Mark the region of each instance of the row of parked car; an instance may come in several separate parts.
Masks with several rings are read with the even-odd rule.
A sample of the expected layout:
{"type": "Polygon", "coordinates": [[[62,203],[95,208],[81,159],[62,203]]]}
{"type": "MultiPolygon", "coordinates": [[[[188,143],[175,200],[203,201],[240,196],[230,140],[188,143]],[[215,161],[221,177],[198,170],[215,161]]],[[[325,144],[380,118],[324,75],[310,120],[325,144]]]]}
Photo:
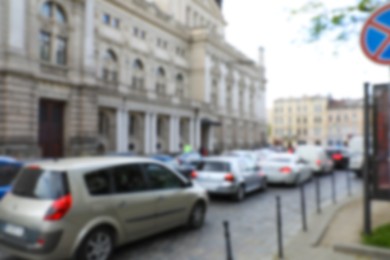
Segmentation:
{"type": "Polygon", "coordinates": [[[203,157],[194,151],[176,156],[155,155],[150,158],[137,157],[121,154],[99,157],[51,160],[23,163],[7,157],[0,157],[0,195],[5,194],[0,203],[0,251],[28,259],[39,260],[51,259],[103,260],[108,259],[115,247],[179,226],[186,226],[190,228],[199,228],[203,225],[209,203],[207,194],[216,194],[228,196],[237,201],[243,200],[247,194],[256,190],[266,190],[269,183],[282,183],[296,185],[312,178],[314,174],[331,171],[336,164],[344,167],[342,152],[326,151],[316,146],[300,146],[294,154],[267,149],[252,151],[230,151],[218,156],[203,157]]]}

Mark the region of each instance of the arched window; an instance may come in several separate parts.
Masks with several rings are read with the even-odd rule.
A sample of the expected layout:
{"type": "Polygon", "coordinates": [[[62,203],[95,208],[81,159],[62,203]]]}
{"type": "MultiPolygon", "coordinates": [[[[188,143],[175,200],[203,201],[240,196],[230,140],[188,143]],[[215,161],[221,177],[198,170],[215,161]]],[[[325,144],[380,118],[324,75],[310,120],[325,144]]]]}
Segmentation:
{"type": "Polygon", "coordinates": [[[166,94],[166,79],[165,70],[161,67],[160,66],[157,70],[156,81],[156,92],[160,94],[166,94]]]}
{"type": "Polygon", "coordinates": [[[176,95],[179,97],[184,97],[185,94],[184,89],[184,78],[182,74],[178,74],[176,77],[176,95]]]}
{"type": "Polygon", "coordinates": [[[133,64],[133,69],[132,88],[135,89],[143,89],[144,87],[144,66],[141,60],[140,59],[136,59],[133,64]]]}
{"type": "Polygon", "coordinates": [[[68,52],[67,54],[68,35],[67,30],[64,30],[64,26],[67,21],[65,12],[63,8],[58,4],[52,1],[48,1],[43,4],[40,12],[42,17],[45,24],[44,29],[41,30],[39,39],[40,43],[40,56],[41,60],[47,62],[54,63],[58,65],[66,65],[68,52]]]}
{"type": "Polygon", "coordinates": [[[56,22],[61,24],[65,24],[66,22],[66,16],[64,11],[62,7],[58,4],[51,1],[50,1],[43,4],[41,10],[41,15],[47,19],[52,19],[56,22]]]}
{"type": "Polygon", "coordinates": [[[113,50],[112,49],[108,49],[104,54],[103,59],[103,66],[102,77],[104,81],[113,82],[117,82],[118,80],[118,63],[117,56],[113,50]]]}

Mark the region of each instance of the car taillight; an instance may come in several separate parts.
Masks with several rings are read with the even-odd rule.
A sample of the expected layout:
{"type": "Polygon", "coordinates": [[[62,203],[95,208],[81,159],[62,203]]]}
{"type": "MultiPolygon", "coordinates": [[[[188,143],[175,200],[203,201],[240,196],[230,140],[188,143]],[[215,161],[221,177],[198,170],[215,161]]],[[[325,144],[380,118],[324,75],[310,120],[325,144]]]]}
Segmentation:
{"type": "Polygon", "coordinates": [[[192,179],[196,179],[198,177],[198,173],[196,171],[192,171],[191,173],[191,177],[192,179]]]}
{"type": "Polygon", "coordinates": [[[333,154],[332,158],[337,161],[341,160],[343,158],[342,154],[341,154],[335,153],[337,154],[333,154]]]}
{"type": "Polygon", "coordinates": [[[316,162],[317,166],[321,166],[321,162],[322,164],[321,160],[317,160],[316,162]]]}
{"type": "Polygon", "coordinates": [[[233,174],[231,173],[227,173],[229,174],[226,174],[224,178],[226,182],[227,181],[230,182],[234,182],[235,178],[233,174]]]}
{"type": "Polygon", "coordinates": [[[279,171],[284,174],[290,174],[292,171],[293,170],[289,167],[281,167],[279,171]]]}
{"type": "Polygon", "coordinates": [[[72,199],[71,195],[68,194],[54,201],[49,210],[44,218],[44,220],[51,221],[56,221],[60,220],[64,217],[71,207],[72,205],[72,199]]]}

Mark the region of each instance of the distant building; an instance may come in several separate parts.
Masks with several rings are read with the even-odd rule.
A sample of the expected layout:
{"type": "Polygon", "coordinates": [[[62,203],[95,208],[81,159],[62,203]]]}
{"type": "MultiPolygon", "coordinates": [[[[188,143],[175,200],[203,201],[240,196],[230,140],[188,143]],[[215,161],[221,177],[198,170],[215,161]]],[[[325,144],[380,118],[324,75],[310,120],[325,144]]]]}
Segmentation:
{"type": "Polygon", "coordinates": [[[50,157],[131,151],[140,154],[167,153],[180,152],[184,144],[190,144],[195,150],[205,146],[210,152],[235,147],[249,147],[259,145],[265,141],[266,131],[265,99],[266,85],[263,49],[259,48],[259,58],[257,62],[252,61],[231,45],[224,38],[226,23],[222,11],[222,0],[77,0],[54,0],[50,1],[9,0],[0,2],[0,153],[24,157],[37,156],[50,157]]]}
{"type": "Polygon", "coordinates": [[[363,99],[344,99],[342,100],[330,100],[328,107],[328,130],[327,128],[328,137],[327,137],[329,145],[343,145],[347,143],[351,137],[356,136],[363,135],[364,114],[363,111],[363,99]]]}
{"type": "Polygon", "coordinates": [[[345,145],[351,137],[358,135],[362,135],[363,127],[363,101],[360,99],[349,99],[335,100],[327,97],[319,96],[311,97],[277,99],[274,103],[273,110],[269,111],[270,133],[270,140],[286,145],[289,143],[297,144],[345,145]]]}
{"type": "Polygon", "coordinates": [[[271,135],[270,139],[276,142],[284,145],[293,144],[306,144],[310,143],[325,144],[327,141],[327,135],[326,131],[327,127],[327,112],[328,98],[321,96],[305,96],[300,98],[283,98],[275,100],[272,111],[270,113],[271,131],[271,135]]]}

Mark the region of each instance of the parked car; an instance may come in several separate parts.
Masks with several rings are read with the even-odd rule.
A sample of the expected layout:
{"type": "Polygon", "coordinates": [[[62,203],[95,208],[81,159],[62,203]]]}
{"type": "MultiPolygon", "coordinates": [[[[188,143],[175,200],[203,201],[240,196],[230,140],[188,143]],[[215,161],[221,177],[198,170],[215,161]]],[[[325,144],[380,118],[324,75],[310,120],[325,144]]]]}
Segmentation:
{"type": "Polygon", "coordinates": [[[211,157],[203,159],[197,166],[197,170],[193,172],[192,177],[197,183],[206,189],[209,193],[214,194],[233,196],[238,201],[243,200],[246,194],[253,191],[267,188],[267,180],[265,176],[260,173],[260,169],[256,165],[245,159],[238,157],[220,156],[222,157],[211,157]]]}
{"type": "Polygon", "coordinates": [[[280,153],[271,156],[261,164],[262,171],[267,177],[268,183],[277,183],[284,184],[297,185],[308,180],[312,178],[313,174],[310,166],[305,160],[300,158],[294,154],[284,153],[280,153]]]}
{"type": "Polygon", "coordinates": [[[14,179],[21,168],[23,164],[23,163],[15,159],[10,157],[0,156],[0,199],[2,199],[5,194],[11,189],[11,184],[14,179]]]}
{"type": "Polygon", "coordinates": [[[192,228],[200,228],[203,223],[208,203],[207,193],[203,188],[187,180],[161,163],[151,159],[141,158],[97,157],[93,158],[65,159],[52,162],[46,162],[25,166],[18,175],[11,190],[4,198],[0,206],[0,251],[26,259],[41,260],[77,259],[82,260],[107,260],[115,247],[179,226],[186,225],[192,228]]]}
{"type": "Polygon", "coordinates": [[[328,156],[326,152],[325,148],[321,147],[322,146],[308,145],[302,145],[297,147],[295,153],[298,157],[303,159],[307,162],[310,167],[311,171],[315,174],[318,174],[329,173],[333,171],[333,162],[328,156]]]}
{"type": "Polygon", "coordinates": [[[178,162],[175,158],[169,155],[161,154],[157,155],[155,155],[151,156],[151,158],[159,161],[164,163],[173,169],[177,171],[182,174],[182,175],[188,179],[190,179],[192,171],[196,169],[196,162],[198,161],[190,161],[192,162],[183,161],[180,165],[178,162]]]}
{"type": "Polygon", "coordinates": [[[348,148],[350,156],[349,167],[349,169],[355,173],[357,177],[362,177],[363,170],[364,164],[364,140],[363,136],[355,136],[354,138],[353,136],[349,142],[349,146],[348,148]]]}
{"type": "Polygon", "coordinates": [[[348,169],[350,158],[350,157],[349,153],[347,149],[343,147],[328,147],[326,150],[329,157],[333,160],[335,170],[336,169],[342,169],[344,170],[348,169]]]}
{"type": "Polygon", "coordinates": [[[200,161],[202,159],[202,155],[200,153],[193,151],[192,152],[184,153],[181,154],[176,157],[176,159],[179,165],[186,164],[190,164],[194,162],[200,161]]]}

